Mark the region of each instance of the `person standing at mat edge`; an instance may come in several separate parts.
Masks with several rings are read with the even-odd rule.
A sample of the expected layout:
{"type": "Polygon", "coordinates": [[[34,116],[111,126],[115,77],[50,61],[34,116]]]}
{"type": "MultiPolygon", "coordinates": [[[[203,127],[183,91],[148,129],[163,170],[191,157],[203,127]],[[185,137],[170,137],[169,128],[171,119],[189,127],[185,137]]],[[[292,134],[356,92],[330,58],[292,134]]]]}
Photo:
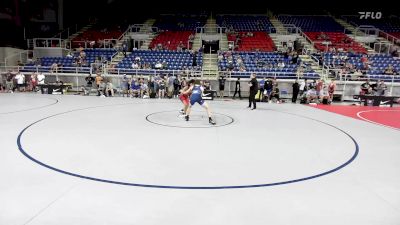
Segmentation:
{"type": "Polygon", "coordinates": [[[255,74],[252,74],[251,77],[251,79],[248,84],[249,84],[249,104],[248,108],[251,108],[251,104],[253,103],[253,108],[250,110],[252,110],[256,109],[256,105],[255,96],[257,94],[258,90],[258,82],[255,74]]]}
{"type": "Polygon", "coordinates": [[[292,94],[293,92],[292,99],[292,103],[296,103],[300,88],[299,84],[297,79],[296,79],[292,86],[293,89],[292,94]]]}
{"type": "Polygon", "coordinates": [[[241,100],[242,100],[241,91],[241,89],[240,78],[237,78],[237,81],[235,83],[235,91],[233,97],[234,100],[236,95],[237,94],[238,94],[240,99],[241,100]]]}

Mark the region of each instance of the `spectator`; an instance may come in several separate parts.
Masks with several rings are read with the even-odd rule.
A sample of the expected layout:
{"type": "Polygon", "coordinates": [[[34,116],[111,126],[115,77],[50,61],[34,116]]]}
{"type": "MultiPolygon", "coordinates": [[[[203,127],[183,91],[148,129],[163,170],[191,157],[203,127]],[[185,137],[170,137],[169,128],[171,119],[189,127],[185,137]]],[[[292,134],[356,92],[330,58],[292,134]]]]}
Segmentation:
{"type": "Polygon", "coordinates": [[[263,101],[264,97],[264,90],[266,89],[264,89],[266,81],[266,77],[264,77],[259,83],[260,96],[259,99],[261,101],[263,101]]]}
{"type": "Polygon", "coordinates": [[[127,78],[126,74],[124,74],[122,79],[121,88],[122,92],[122,96],[123,98],[126,94],[126,97],[129,97],[129,92],[130,86],[128,76],[127,78]]]}
{"type": "Polygon", "coordinates": [[[300,90],[299,94],[300,94],[301,97],[306,91],[307,93],[308,88],[307,81],[307,79],[305,79],[301,82],[300,86],[299,90],[300,90]]]}
{"type": "Polygon", "coordinates": [[[163,66],[160,61],[157,61],[155,65],[155,69],[162,69],[163,66]]]}
{"type": "Polygon", "coordinates": [[[387,68],[384,70],[384,74],[387,75],[394,75],[395,73],[395,71],[392,65],[390,63],[387,68]]]}
{"type": "Polygon", "coordinates": [[[377,88],[377,90],[376,95],[380,96],[384,96],[385,94],[386,89],[387,91],[387,86],[384,82],[384,80],[381,80],[378,85],[377,88]]]}
{"type": "Polygon", "coordinates": [[[291,40],[289,40],[287,44],[287,45],[289,52],[293,51],[293,41],[291,40]]]}
{"type": "Polygon", "coordinates": [[[132,68],[135,69],[139,69],[139,66],[138,61],[137,63],[136,61],[132,63],[132,68]]]}
{"type": "Polygon", "coordinates": [[[149,90],[148,86],[144,80],[142,80],[140,84],[141,89],[140,92],[140,96],[143,98],[149,98],[149,90]]]}
{"type": "Polygon", "coordinates": [[[317,93],[316,92],[315,87],[310,88],[309,91],[308,89],[306,93],[307,103],[309,103],[313,102],[313,101],[318,99],[317,93]]]}
{"type": "Polygon", "coordinates": [[[235,91],[233,97],[234,100],[236,95],[238,93],[240,100],[242,100],[241,93],[241,89],[240,78],[237,78],[236,82],[235,83],[235,91]]]}
{"type": "Polygon", "coordinates": [[[284,62],[282,61],[281,60],[278,64],[279,69],[280,68],[284,68],[285,66],[284,62]]]}
{"type": "Polygon", "coordinates": [[[322,80],[321,79],[318,79],[317,83],[316,81],[316,89],[317,95],[320,99],[322,96],[323,86],[324,84],[322,80]]]}
{"type": "Polygon", "coordinates": [[[91,90],[93,86],[93,82],[96,80],[90,75],[92,74],[89,74],[85,79],[86,83],[87,83],[85,88],[84,86],[84,95],[90,95],[91,90]]]}
{"type": "Polygon", "coordinates": [[[178,97],[179,91],[181,88],[180,84],[181,84],[180,78],[179,76],[177,77],[173,80],[173,87],[174,91],[173,93],[173,97],[176,98],[178,97]]]}
{"type": "Polygon", "coordinates": [[[11,72],[9,72],[6,76],[6,90],[11,93],[13,93],[14,89],[14,82],[15,78],[14,80],[15,75],[11,72]]]}
{"type": "Polygon", "coordinates": [[[98,91],[97,89],[98,93],[98,96],[102,97],[106,97],[106,84],[103,80],[103,79],[99,82],[98,87],[98,91]]]}
{"type": "Polygon", "coordinates": [[[366,95],[370,94],[372,90],[371,86],[368,79],[365,83],[361,84],[361,91],[360,95],[366,95]]]}
{"type": "Polygon", "coordinates": [[[100,84],[102,83],[103,79],[103,78],[100,73],[97,73],[96,77],[95,78],[96,85],[98,90],[98,96],[101,96],[101,94],[99,90],[100,90],[100,84]]]}
{"type": "Polygon", "coordinates": [[[165,98],[165,95],[166,83],[164,79],[165,78],[161,78],[159,81],[159,94],[158,94],[160,99],[163,98],[165,98]]]}
{"type": "Polygon", "coordinates": [[[292,86],[292,103],[296,103],[299,92],[300,88],[299,90],[300,87],[297,79],[296,79],[292,86]]]}
{"type": "Polygon", "coordinates": [[[131,95],[132,99],[134,97],[140,97],[141,88],[139,82],[137,80],[133,79],[131,81],[131,95]]]}
{"type": "Polygon", "coordinates": [[[266,92],[265,96],[267,101],[269,101],[270,96],[272,92],[274,84],[272,80],[269,78],[268,78],[264,85],[265,90],[266,92]]]}
{"type": "Polygon", "coordinates": [[[113,97],[114,95],[114,90],[113,85],[111,81],[111,79],[107,79],[105,90],[105,95],[108,97],[113,97]]]}
{"type": "Polygon", "coordinates": [[[53,73],[57,73],[58,69],[58,65],[55,61],[51,66],[50,70],[52,74],[53,73]]]}
{"type": "Polygon", "coordinates": [[[328,86],[328,88],[329,100],[328,98],[329,103],[333,101],[333,95],[336,89],[336,84],[334,79],[333,78],[328,86]]]}
{"type": "Polygon", "coordinates": [[[220,98],[223,98],[224,96],[225,82],[226,80],[224,76],[219,76],[218,83],[219,81],[219,90],[220,98]]]}
{"type": "Polygon", "coordinates": [[[274,98],[276,99],[276,103],[280,103],[281,99],[280,101],[280,91],[278,87],[278,84],[274,85],[274,87],[270,96],[270,103],[274,98]]]}
{"type": "Polygon", "coordinates": [[[167,96],[168,98],[172,98],[174,93],[174,81],[176,78],[175,76],[169,75],[167,81],[168,85],[167,90],[167,96]]]}
{"type": "Polygon", "coordinates": [[[17,82],[17,87],[18,91],[25,91],[25,75],[19,72],[18,72],[16,76],[15,75],[15,79],[17,82]]]}

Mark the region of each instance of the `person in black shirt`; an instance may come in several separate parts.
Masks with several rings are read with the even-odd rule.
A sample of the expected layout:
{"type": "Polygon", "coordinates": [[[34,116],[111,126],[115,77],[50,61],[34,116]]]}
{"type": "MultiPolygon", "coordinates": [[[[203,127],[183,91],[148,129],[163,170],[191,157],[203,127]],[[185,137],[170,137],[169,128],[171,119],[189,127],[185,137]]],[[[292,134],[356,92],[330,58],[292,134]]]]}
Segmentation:
{"type": "Polygon", "coordinates": [[[361,84],[361,91],[360,95],[366,95],[371,94],[372,89],[370,84],[368,79],[365,83],[361,84]]]}
{"type": "Polygon", "coordinates": [[[296,103],[299,92],[299,85],[298,80],[295,80],[295,82],[292,86],[293,90],[292,101],[294,103],[296,103]]]}
{"type": "Polygon", "coordinates": [[[277,103],[280,103],[280,91],[278,87],[278,84],[275,84],[273,88],[273,90],[270,96],[270,101],[274,98],[278,99],[277,100],[277,103]]]}
{"type": "Polygon", "coordinates": [[[258,90],[258,82],[255,74],[252,74],[251,77],[251,79],[249,83],[249,104],[248,108],[251,108],[251,104],[253,103],[253,107],[252,110],[256,109],[256,105],[255,96],[257,94],[258,90]]]}
{"type": "Polygon", "coordinates": [[[242,99],[241,95],[240,82],[240,78],[237,78],[237,81],[235,83],[235,91],[233,97],[234,100],[236,95],[238,93],[240,100],[242,99]]]}
{"type": "Polygon", "coordinates": [[[270,96],[272,92],[274,82],[273,84],[273,81],[269,78],[268,78],[264,85],[265,91],[266,89],[266,94],[265,96],[267,101],[269,101],[270,96]]]}
{"type": "Polygon", "coordinates": [[[93,83],[95,80],[91,75],[90,73],[85,79],[86,83],[87,83],[86,86],[83,91],[84,91],[84,95],[90,95],[90,94],[92,87],[93,83]]]}
{"type": "Polygon", "coordinates": [[[220,98],[223,98],[224,96],[225,82],[226,80],[224,76],[220,76],[218,82],[219,80],[219,89],[220,93],[218,94],[220,94],[220,98]]]}

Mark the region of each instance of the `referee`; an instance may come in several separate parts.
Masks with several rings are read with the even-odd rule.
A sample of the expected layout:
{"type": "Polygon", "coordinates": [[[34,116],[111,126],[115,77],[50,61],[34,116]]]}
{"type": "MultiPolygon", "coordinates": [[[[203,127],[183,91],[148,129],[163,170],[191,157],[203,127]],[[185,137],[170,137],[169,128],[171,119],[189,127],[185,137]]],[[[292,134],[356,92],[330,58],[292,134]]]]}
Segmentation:
{"type": "Polygon", "coordinates": [[[250,82],[248,83],[249,85],[249,104],[248,108],[251,108],[251,104],[253,103],[253,108],[251,110],[257,109],[256,108],[256,104],[255,97],[258,91],[258,82],[254,73],[253,75],[252,73],[250,82]]]}

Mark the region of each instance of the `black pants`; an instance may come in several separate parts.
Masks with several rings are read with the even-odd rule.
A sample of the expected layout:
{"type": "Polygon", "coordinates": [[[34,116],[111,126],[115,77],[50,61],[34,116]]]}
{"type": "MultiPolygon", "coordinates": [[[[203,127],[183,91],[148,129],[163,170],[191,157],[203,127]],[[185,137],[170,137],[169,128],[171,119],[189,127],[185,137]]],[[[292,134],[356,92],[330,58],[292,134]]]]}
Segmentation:
{"type": "Polygon", "coordinates": [[[241,90],[239,89],[235,89],[235,91],[233,97],[234,99],[237,93],[238,93],[240,99],[242,99],[241,94],[241,90]]]}
{"type": "Polygon", "coordinates": [[[292,101],[294,103],[296,103],[298,95],[298,92],[293,92],[292,101]]]}
{"type": "Polygon", "coordinates": [[[250,108],[252,103],[253,103],[253,107],[255,110],[256,106],[256,103],[255,96],[257,93],[258,92],[253,92],[251,91],[249,95],[249,106],[250,108]]]}
{"type": "Polygon", "coordinates": [[[270,101],[274,98],[276,98],[279,102],[280,100],[280,95],[277,93],[273,94],[271,94],[270,97],[269,101],[270,99],[270,101]]]}

